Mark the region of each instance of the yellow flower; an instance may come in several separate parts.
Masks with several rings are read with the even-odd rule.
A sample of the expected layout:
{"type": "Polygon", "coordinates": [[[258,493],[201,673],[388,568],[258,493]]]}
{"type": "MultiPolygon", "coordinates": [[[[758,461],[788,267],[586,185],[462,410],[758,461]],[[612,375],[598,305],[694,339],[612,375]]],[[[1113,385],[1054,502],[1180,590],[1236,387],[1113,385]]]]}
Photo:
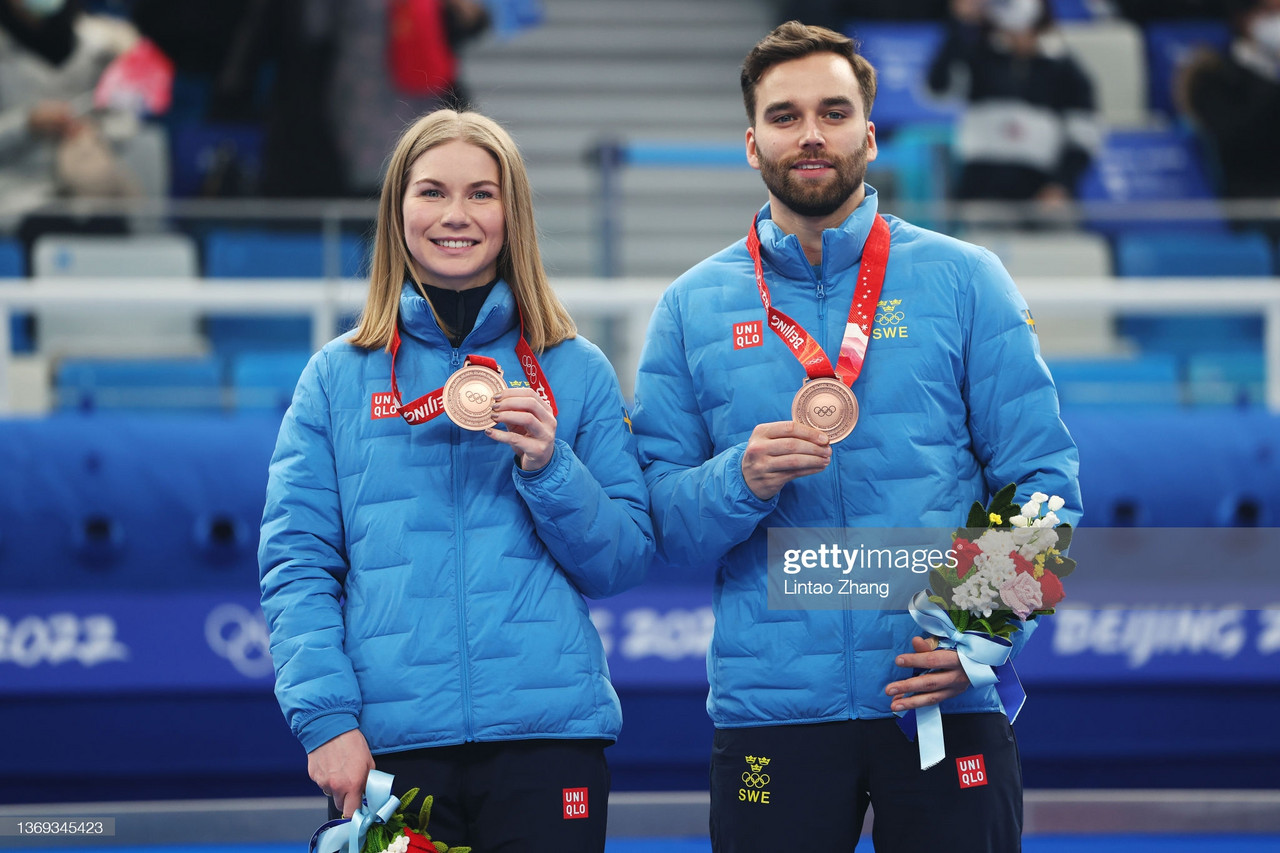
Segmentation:
{"type": "Polygon", "coordinates": [[[989,513],[989,519],[992,524],[997,525],[1002,524],[1002,520],[1001,516],[995,513],[989,513]]]}

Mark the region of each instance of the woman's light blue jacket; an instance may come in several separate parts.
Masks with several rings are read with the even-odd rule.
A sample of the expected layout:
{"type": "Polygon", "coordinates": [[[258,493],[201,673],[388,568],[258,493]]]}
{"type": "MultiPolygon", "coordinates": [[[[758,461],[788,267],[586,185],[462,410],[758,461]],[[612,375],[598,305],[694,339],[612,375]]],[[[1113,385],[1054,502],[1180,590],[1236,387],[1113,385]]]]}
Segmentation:
{"type": "MultiPolygon", "coordinates": [[[[539,356],[559,410],[554,455],[544,469],[521,472],[510,448],[440,417],[414,427],[379,403],[391,388],[390,355],[352,346],[344,336],[321,349],[305,368],[281,427],[270,469],[259,554],[262,602],[270,630],[277,696],[293,732],[308,751],[358,726],[375,754],[467,742],[535,738],[616,738],[622,717],[602,647],[583,598],[610,596],[643,581],[653,550],[647,497],[616,376],[600,350],[582,338],[569,339],[539,356]]],[[[406,403],[441,386],[472,352],[497,359],[509,386],[525,384],[515,347],[520,324],[512,291],[499,280],[460,349],[452,347],[426,301],[410,283],[402,290],[397,381],[406,403]]]]}

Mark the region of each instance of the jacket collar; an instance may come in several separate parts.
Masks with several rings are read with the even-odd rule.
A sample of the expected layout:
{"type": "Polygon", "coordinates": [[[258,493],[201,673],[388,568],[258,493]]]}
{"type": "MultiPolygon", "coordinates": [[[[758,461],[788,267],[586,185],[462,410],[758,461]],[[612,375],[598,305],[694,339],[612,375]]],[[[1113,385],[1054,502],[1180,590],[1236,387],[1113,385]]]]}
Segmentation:
{"type": "MultiPolygon", "coordinates": [[[[492,343],[518,324],[518,314],[514,295],[505,280],[499,279],[488,296],[477,317],[475,325],[463,342],[463,349],[492,343]]],[[[404,333],[431,345],[452,349],[452,344],[438,324],[427,300],[419,291],[412,281],[408,280],[403,284],[400,300],[399,326],[404,333]]]]}
{"type": "MultiPolygon", "coordinates": [[[[871,186],[865,183],[866,197],[840,226],[823,231],[822,276],[824,280],[859,265],[864,244],[868,236],[878,210],[878,192],[871,186]]],[[[772,267],[786,278],[807,281],[812,280],[812,269],[796,236],[784,234],[771,218],[771,205],[767,203],[760,211],[757,226],[757,232],[762,245],[762,258],[772,267]]]]}

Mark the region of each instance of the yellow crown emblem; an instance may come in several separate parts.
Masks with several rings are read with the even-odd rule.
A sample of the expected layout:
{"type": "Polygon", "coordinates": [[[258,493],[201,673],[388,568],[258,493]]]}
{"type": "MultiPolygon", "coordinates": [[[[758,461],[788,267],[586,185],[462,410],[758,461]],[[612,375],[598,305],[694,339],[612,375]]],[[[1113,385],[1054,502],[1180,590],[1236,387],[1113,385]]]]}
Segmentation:
{"type": "Polygon", "coordinates": [[[766,766],[770,763],[770,759],[766,757],[745,756],[745,759],[753,773],[758,773],[766,766]]]}

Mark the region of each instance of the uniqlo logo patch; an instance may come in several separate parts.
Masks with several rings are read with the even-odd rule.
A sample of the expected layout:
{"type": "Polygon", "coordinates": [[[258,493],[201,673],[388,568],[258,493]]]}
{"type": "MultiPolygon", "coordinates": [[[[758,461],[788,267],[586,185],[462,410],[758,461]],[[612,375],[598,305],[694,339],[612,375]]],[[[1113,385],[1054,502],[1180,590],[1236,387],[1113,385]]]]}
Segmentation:
{"type": "Polygon", "coordinates": [[[569,788],[563,789],[564,819],[581,819],[589,817],[588,798],[588,788],[569,788]]]}
{"type": "Polygon", "coordinates": [[[753,321],[733,324],[734,349],[740,349],[761,346],[762,342],[762,321],[753,321]]]}
{"type": "Polygon", "coordinates": [[[985,771],[984,758],[982,754],[956,759],[960,788],[967,788],[987,785],[988,781],[985,771]]]}
{"type": "Polygon", "coordinates": [[[390,392],[377,392],[372,395],[371,414],[371,419],[379,419],[399,416],[399,407],[395,400],[395,395],[390,392]]]}

